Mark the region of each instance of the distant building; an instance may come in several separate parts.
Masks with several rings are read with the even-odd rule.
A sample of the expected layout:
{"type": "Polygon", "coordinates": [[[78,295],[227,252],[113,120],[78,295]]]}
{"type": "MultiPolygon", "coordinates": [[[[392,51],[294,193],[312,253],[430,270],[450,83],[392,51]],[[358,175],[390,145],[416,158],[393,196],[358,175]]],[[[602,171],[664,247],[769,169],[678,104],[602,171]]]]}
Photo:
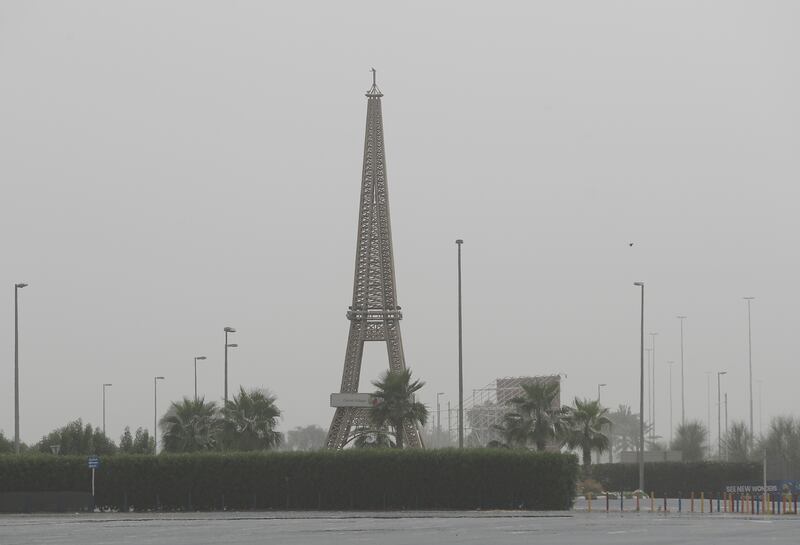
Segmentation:
{"type": "MultiPolygon", "coordinates": [[[[494,426],[501,424],[505,414],[513,410],[511,400],[524,394],[522,385],[527,384],[545,382],[552,382],[558,385],[557,394],[553,402],[553,409],[561,408],[560,389],[560,375],[555,375],[541,376],[515,377],[498,378],[484,388],[473,390],[471,399],[465,394],[465,428],[467,446],[484,446],[494,440],[502,442],[503,438],[494,426]]],[[[548,446],[547,450],[558,452],[560,447],[556,442],[548,446]]]]}

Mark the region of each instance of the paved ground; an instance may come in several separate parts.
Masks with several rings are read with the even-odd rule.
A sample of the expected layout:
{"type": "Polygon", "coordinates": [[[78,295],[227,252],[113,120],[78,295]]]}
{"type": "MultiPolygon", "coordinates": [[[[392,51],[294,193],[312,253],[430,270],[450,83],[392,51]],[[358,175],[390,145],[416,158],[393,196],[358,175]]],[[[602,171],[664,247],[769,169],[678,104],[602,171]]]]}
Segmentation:
{"type": "Polygon", "coordinates": [[[687,515],[647,513],[610,513],[432,512],[412,513],[218,513],[152,514],[0,515],[0,545],[48,544],[71,545],[156,545],[355,544],[364,543],[385,545],[516,544],[588,544],[593,545],[658,544],[730,545],[762,543],[793,544],[800,542],[800,517],[788,516],[757,519],[734,515],[687,515]]]}

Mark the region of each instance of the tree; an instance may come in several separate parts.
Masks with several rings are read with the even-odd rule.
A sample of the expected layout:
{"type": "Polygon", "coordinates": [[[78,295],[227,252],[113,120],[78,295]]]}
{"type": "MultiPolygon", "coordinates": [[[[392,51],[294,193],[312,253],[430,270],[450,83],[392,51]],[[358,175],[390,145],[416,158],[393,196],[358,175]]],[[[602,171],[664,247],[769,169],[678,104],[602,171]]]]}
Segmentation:
{"type": "Polygon", "coordinates": [[[575,398],[573,407],[568,408],[566,418],[567,429],[566,436],[566,444],[570,449],[581,448],[584,468],[588,470],[591,465],[591,451],[604,452],[609,446],[609,438],[601,431],[611,423],[607,415],[608,409],[602,407],[598,400],[582,400],[575,398]]]}
{"type": "Polygon", "coordinates": [[[514,410],[508,413],[504,418],[504,423],[513,425],[513,437],[523,445],[533,444],[538,452],[545,450],[548,442],[559,441],[563,440],[565,429],[565,409],[556,405],[559,389],[559,383],[550,381],[536,381],[521,385],[524,394],[516,397],[511,400],[514,410]]]}
{"type": "Polygon", "coordinates": [[[60,428],[55,429],[41,439],[33,448],[37,451],[50,454],[52,452],[51,447],[57,445],[61,455],[103,455],[114,454],[117,448],[113,441],[103,434],[101,430],[88,423],[84,426],[81,419],[77,419],[60,428]]]}
{"type": "Polygon", "coordinates": [[[148,430],[141,427],[137,428],[133,442],[132,454],[153,454],[155,451],[155,438],[151,436],[148,430]]]}
{"type": "Polygon", "coordinates": [[[317,425],[311,425],[307,426],[299,426],[287,432],[287,437],[286,446],[287,450],[296,451],[309,451],[318,450],[324,448],[327,435],[327,432],[321,427],[317,425]]]}
{"type": "Polygon", "coordinates": [[[367,428],[359,428],[354,431],[354,436],[353,443],[354,447],[362,449],[365,448],[392,448],[396,446],[392,441],[390,435],[384,431],[378,431],[367,428]]]}
{"type": "Polygon", "coordinates": [[[723,446],[725,450],[726,459],[731,462],[745,462],[749,460],[749,431],[747,425],[742,421],[732,423],[729,430],[725,435],[723,441],[723,446]]]}
{"type": "Polygon", "coordinates": [[[427,422],[428,411],[424,404],[414,401],[414,394],[424,386],[424,382],[417,380],[411,381],[411,369],[404,369],[399,371],[387,371],[376,381],[372,383],[377,389],[374,394],[377,404],[370,412],[370,418],[375,429],[380,430],[390,428],[395,438],[395,448],[403,448],[405,441],[405,427],[423,425],[427,422]]]}
{"type": "Polygon", "coordinates": [[[677,450],[682,452],[682,460],[686,462],[693,462],[702,461],[704,457],[704,453],[707,436],[707,430],[700,421],[694,420],[678,426],[671,446],[672,450],[677,450]]]}
{"type": "Polygon", "coordinates": [[[223,410],[223,444],[226,449],[243,451],[258,450],[265,450],[279,446],[283,440],[283,435],[275,429],[282,413],[275,403],[277,398],[264,389],[255,389],[247,391],[241,386],[239,393],[229,400],[223,410]]]}
{"type": "Polygon", "coordinates": [[[768,471],[772,479],[794,479],[800,472],[800,421],[791,416],[777,416],[772,419],[766,436],[759,442],[758,453],[766,451],[768,471]]]}
{"type": "Polygon", "coordinates": [[[122,435],[120,438],[119,447],[120,452],[125,453],[132,453],[133,449],[133,437],[130,430],[129,426],[126,426],[122,435]]]}
{"type": "Polygon", "coordinates": [[[217,435],[220,425],[217,413],[217,408],[215,402],[205,402],[204,397],[196,400],[185,397],[179,402],[172,402],[168,410],[159,422],[162,432],[162,445],[164,450],[168,452],[189,452],[213,450],[217,444],[217,435]]]}
{"type": "Polygon", "coordinates": [[[529,422],[524,419],[520,414],[514,412],[510,412],[503,415],[501,423],[493,426],[494,429],[499,432],[500,436],[502,437],[502,441],[492,440],[487,445],[488,447],[517,448],[526,448],[529,431],[529,422]]]}
{"type": "Polygon", "coordinates": [[[2,430],[0,430],[0,454],[6,454],[15,452],[14,442],[6,438],[2,430]]]}

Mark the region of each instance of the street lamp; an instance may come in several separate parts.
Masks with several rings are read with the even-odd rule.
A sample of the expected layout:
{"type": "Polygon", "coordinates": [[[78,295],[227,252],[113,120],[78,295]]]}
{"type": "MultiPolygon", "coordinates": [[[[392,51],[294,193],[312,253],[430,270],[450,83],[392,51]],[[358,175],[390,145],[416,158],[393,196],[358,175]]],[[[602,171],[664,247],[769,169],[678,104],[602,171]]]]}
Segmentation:
{"type": "Polygon", "coordinates": [[[458,433],[459,448],[463,448],[464,444],[463,400],[463,347],[462,324],[462,272],[461,247],[463,243],[462,239],[455,240],[458,250],[458,371],[459,393],[458,433]]]}
{"type": "Polygon", "coordinates": [[[439,444],[441,436],[441,413],[440,402],[439,397],[446,394],[443,392],[438,392],[436,395],[437,419],[437,438],[436,443],[439,444]]]}
{"type": "Polygon", "coordinates": [[[748,348],[749,370],[749,409],[750,431],[749,441],[751,449],[753,445],[754,428],[753,427],[753,388],[752,365],[752,345],[751,322],[751,302],[755,297],[750,296],[742,298],[747,301],[748,327],[748,348]]]}
{"type": "Polygon", "coordinates": [[[656,332],[650,332],[651,340],[651,349],[652,353],[651,370],[651,393],[652,391],[651,400],[651,435],[655,441],[656,435],[656,430],[655,426],[656,420],[656,381],[655,377],[656,369],[656,358],[655,337],[659,334],[656,332]]]}
{"type": "Polygon", "coordinates": [[[239,345],[232,345],[228,343],[228,335],[231,333],[235,333],[236,329],[232,327],[224,327],[225,339],[224,362],[224,402],[226,406],[228,399],[228,348],[237,346],[239,345]]]}
{"type": "Polygon", "coordinates": [[[14,311],[15,336],[14,345],[14,369],[15,383],[14,387],[15,401],[15,453],[20,454],[20,432],[19,403],[19,374],[18,351],[19,340],[18,331],[18,290],[29,285],[25,283],[15,283],[14,311]]]}
{"type": "Polygon", "coordinates": [[[103,434],[106,435],[106,388],[113,385],[110,383],[104,383],[102,386],[102,416],[103,434]]]}
{"type": "Polygon", "coordinates": [[[680,320],[680,343],[681,365],[681,426],[685,425],[685,391],[684,368],[684,320],[688,317],[680,315],[676,317],[680,320]]]}
{"type": "Polygon", "coordinates": [[[194,357],[194,399],[196,403],[198,399],[197,388],[197,361],[200,360],[207,360],[206,356],[197,356],[199,357],[194,357]]]}
{"type": "Polygon", "coordinates": [[[721,426],[721,408],[722,410],[721,401],[721,376],[727,374],[727,371],[721,371],[717,372],[718,392],[718,457],[721,461],[721,449],[722,445],[721,426]]]}
{"type": "Polygon", "coordinates": [[[605,383],[601,383],[597,385],[597,398],[598,404],[599,404],[601,397],[601,387],[604,387],[608,385],[605,383]]]}
{"type": "Polygon", "coordinates": [[[675,362],[673,361],[667,361],[669,374],[669,435],[670,449],[672,444],[673,438],[673,393],[672,389],[673,385],[672,376],[672,367],[675,362]]]}
{"type": "Polygon", "coordinates": [[[158,453],[157,448],[158,441],[157,424],[157,380],[164,380],[164,376],[155,376],[154,379],[154,428],[153,426],[154,434],[154,455],[158,453]]]}
{"type": "Polygon", "coordinates": [[[645,297],[644,299],[645,286],[643,282],[634,282],[634,286],[641,287],[641,308],[640,331],[640,431],[638,456],[639,474],[639,490],[644,491],[644,305],[645,297]]]}
{"type": "Polygon", "coordinates": [[[651,371],[652,351],[653,352],[652,348],[645,348],[645,352],[647,353],[647,359],[645,376],[646,380],[647,410],[647,421],[649,425],[648,432],[649,437],[652,439],[653,432],[652,405],[651,379],[650,375],[651,371]]]}

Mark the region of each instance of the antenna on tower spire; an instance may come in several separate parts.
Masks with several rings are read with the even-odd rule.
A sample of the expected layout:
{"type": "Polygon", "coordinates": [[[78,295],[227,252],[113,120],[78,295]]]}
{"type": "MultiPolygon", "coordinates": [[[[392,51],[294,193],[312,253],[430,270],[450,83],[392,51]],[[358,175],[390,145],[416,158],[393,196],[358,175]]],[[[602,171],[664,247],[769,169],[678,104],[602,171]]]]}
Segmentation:
{"type": "Polygon", "coordinates": [[[382,92],[380,90],[377,86],[376,81],[376,70],[374,67],[369,70],[372,72],[373,82],[372,86],[366,94],[367,97],[374,98],[379,98],[383,96],[382,92]]]}

